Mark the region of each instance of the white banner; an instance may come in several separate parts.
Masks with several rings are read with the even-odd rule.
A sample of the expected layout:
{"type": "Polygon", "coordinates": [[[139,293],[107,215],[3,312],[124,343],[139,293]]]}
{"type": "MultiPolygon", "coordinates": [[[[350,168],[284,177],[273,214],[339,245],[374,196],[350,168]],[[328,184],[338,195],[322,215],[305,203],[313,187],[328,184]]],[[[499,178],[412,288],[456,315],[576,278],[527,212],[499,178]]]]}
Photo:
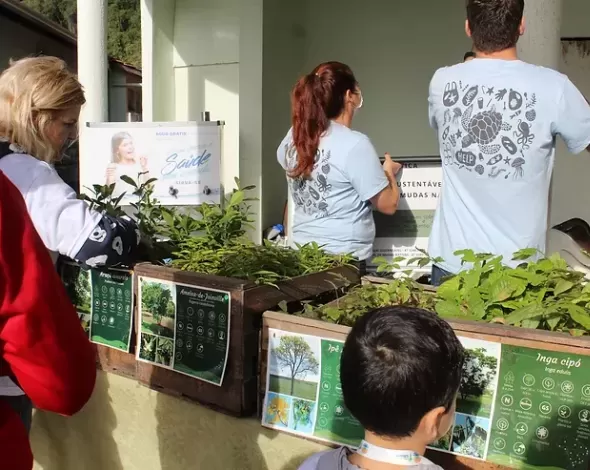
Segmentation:
{"type": "MultiPolygon", "coordinates": [[[[373,256],[391,259],[395,257],[402,257],[409,258],[423,255],[415,248],[426,250],[435,212],[438,204],[442,182],[442,168],[440,163],[404,163],[403,167],[398,176],[398,186],[400,193],[400,200],[397,212],[392,216],[385,215],[375,211],[376,236],[373,256]]],[[[431,266],[425,266],[421,271],[426,272],[430,271],[431,266]]],[[[369,265],[370,269],[375,266],[369,265]]]]}
{"type": "Polygon", "coordinates": [[[198,205],[204,203],[220,203],[221,197],[220,177],[222,125],[216,122],[196,123],[172,123],[91,123],[83,130],[89,151],[80,156],[80,187],[82,192],[88,194],[93,185],[115,184],[114,197],[124,194],[121,204],[128,205],[136,199],[133,195],[135,188],[120,179],[123,175],[141,183],[153,178],[157,179],[154,185],[154,196],[163,205],[198,205]]]}

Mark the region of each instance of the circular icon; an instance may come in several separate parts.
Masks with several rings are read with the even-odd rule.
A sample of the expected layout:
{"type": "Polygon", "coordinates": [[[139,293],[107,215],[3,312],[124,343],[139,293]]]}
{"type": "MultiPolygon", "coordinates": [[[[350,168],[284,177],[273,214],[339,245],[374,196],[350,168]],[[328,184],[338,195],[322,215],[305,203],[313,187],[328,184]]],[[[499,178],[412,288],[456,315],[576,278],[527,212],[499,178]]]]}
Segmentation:
{"type": "Polygon", "coordinates": [[[123,306],[120,302],[118,305],[117,303],[117,310],[121,312],[123,310],[123,306]]]}
{"type": "Polygon", "coordinates": [[[223,331],[219,331],[218,334],[218,339],[220,340],[224,340],[225,338],[225,332],[223,331]]]}
{"type": "Polygon", "coordinates": [[[99,321],[99,316],[98,314],[94,314],[93,319],[96,323],[97,322],[99,321]]]}
{"type": "Polygon", "coordinates": [[[106,314],[105,316],[104,314],[101,318],[101,322],[102,324],[106,324],[107,320],[106,314]]]}
{"type": "Polygon", "coordinates": [[[103,308],[107,308],[108,306],[108,302],[105,300],[102,301],[102,306],[103,308]]]}
{"type": "Polygon", "coordinates": [[[219,315],[219,322],[221,323],[225,323],[226,319],[226,315],[222,313],[222,314],[219,315]]]}
{"type": "Polygon", "coordinates": [[[111,316],[109,319],[109,324],[112,325],[114,324],[115,320],[115,318],[111,316]]]}
{"type": "Polygon", "coordinates": [[[319,425],[322,427],[327,427],[328,423],[328,422],[327,418],[323,417],[322,416],[319,420],[319,425]]]}
{"type": "Polygon", "coordinates": [[[520,422],[519,424],[518,422],[515,428],[517,434],[522,436],[527,434],[528,432],[528,426],[526,423],[520,422]]]}
{"type": "Polygon", "coordinates": [[[520,400],[520,407],[525,411],[527,411],[531,409],[533,405],[531,400],[530,399],[525,397],[520,400]]]}
{"type": "Polygon", "coordinates": [[[582,395],[587,398],[590,398],[590,384],[587,384],[582,387],[582,395]]]}
{"type": "Polygon", "coordinates": [[[177,327],[179,331],[183,331],[184,330],[184,326],[183,322],[178,322],[177,325],[177,327]]]}
{"type": "Polygon", "coordinates": [[[197,351],[198,353],[202,353],[204,349],[204,348],[203,344],[199,343],[197,346],[197,351]]]}
{"type": "Polygon", "coordinates": [[[121,288],[118,288],[117,290],[117,294],[118,296],[122,296],[123,294],[123,292],[121,288]]]}
{"type": "Polygon", "coordinates": [[[107,289],[108,290],[106,286],[102,286],[101,290],[103,293],[107,293],[107,289]]]}
{"type": "Polygon", "coordinates": [[[536,380],[535,377],[530,374],[525,374],[523,378],[523,382],[525,386],[530,387],[531,387],[535,384],[536,380]]]}
{"type": "Polygon", "coordinates": [[[571,394],[574,390],[574,384],[570,381],[564,381],[563,383],[562,381],[561,388],[562,392],[566,394],[571,394]]]}
{"type": "Polygon", "coordinates": [[[186,328],[187,332],[192,333],[193,331],[193,327],[192,323],[188,323],[186,326],[186,328]]]}
{"type": "Polygon", "coordinates": [[[506,406],[508,407],[512,405],[514,401],[512,396],[508,394],[502,396],[501,401],[502,405],[506,406]]]}
{"type": "Polygon", "coordinates": [[[199,309],[197,313],[198,318],[202,319],[204,316],[204,311],[201,309],[199,309]]]}
{"type": "Polygon", "coordinates": [[[542,414],[547,415],[548,415],[551,413],[552,409],[552,405],[548,402],[544,401],[546,402],[542,402],[539,406],[539,410],[542,414]]]}
{"type": "Polygon", "coordinates": [[[325,391],[329,391],[331,388],[331,384],[328,382],[322,382],[322,389],[325,391]]]}
{"type": "Polygon", "coordinates": [[[113,295],[115,294],[115,289],[114,287],[110,287],[109,292],[112,296],[113,295]]]}
{"type": "Polygon", "coordinates": [[[201,336],[204,334],[204,328],[202,326],[198,326],[197,329],[197,333],[200,337],[201,336]]]}
{"type": "Polygon", "coordinates": [[[501,431],[507,431],[510,425],[508,420],[504,418],[500,418],[497,422],[496,424],[497,428],[501,431]]]}
{"type": "Polygon", "coordinates": [[[129,290],[125,290],[125,292],[124,293],[126,298],[129,298],[130,296],[130,292],[129,290]]]}
{"type": "Polygon", "coordinates": [[[523,455],[526,451],[526,446],[521,442],[516,442],[513,447],[513,451],[518,455],[523,455]]]}
{"type": "Polygon", "coordinates": [[[183,345],[184,344],[182,339],[180,338],[178,339],[177,339],[176,343],[179,348],[181,348],[183,345]]]}
{"type": "Polygon", "coordinates": [[[541,426],[537,428],[535,433],[538,439],[544,440],[548,438],[549,434],[549,432],[547,428],[543,426],[541,426]]]}
{"type": "Polygon", "coordinates": [[[558,414],[560,418],[566,419],[570,417],[572,412],[570,407],[566,405],[561,405],[558,409],[558,414]]]}
{"type": "Polygon", "coordinates": [[[111,310],[114,310],[115,308],[115,304],[114,302],[110,302],[109,306],[111,310]]]}
{"type": "Polygon", "coordinates": [[[210,311],[208,315],[209,319],[213,321],[214,319],[215,321],[215,313],[214,311],[210,311]]]}
{"type": "Polygon", "coordinates": [[[186,347],[188,351],[192,350],[193,346],[192,342],[190,340],[186,342],[186,347]]]}
{"type": "Polygon", "coordinates": [[[207,332],[207,334],[209,338],[213,338],[214,336],[214,330],[211,328],[209,328],[207,332]]]}
{"type": "Polygon", "coordinates": [[[182,356],[183,357],[181,352],[179,351],[177,351],[175,355],[177,361],[178,360],[182,360],[182,356]]]}
{"type": "Polygon", "coordinates": [[[194,309],[192,307],[188,307],[187,310],[188,316],[193,316],[194,314],[194,309]]]}
{"type": "Polygon", "coordinates": [[[343,406],[339,405],[335,407],[335,414],[336,416],[340,416],[344,413],[344,409],[343,406]]]}
{"type": "Polygon", "coordinates": [[[578,416],[580,421],[580,422],[585,424],[590,423],[590,411],[586,409],[584,409],[580,411],[578,416]]]}
{"type": "Polygon", "coordinates": [[[325,412],[324,413],[329,411],[329,406],[326,402],[322,402],[319,408],[321,412],[325,412]]]}
{"type": "Polygon", "coordinates": [[[503,450],[506,446],[506,441],[502,438],[496,438],[493,442],[494,448],[498,450],[503,450]]]}
{"type": "Polygon", "coordinates": [[[542,384],[543,388],[549,391],[554,389],[553,388],[555,387],[555,383],[554,379],[550,378],[551,377],[547,377],[543,379],[542,384]]]}
{"type": "Polygon", "coordinates": [[[95,301],[95,306],[98,307],[100,306],[100,299],[97,298],[95,301]]]}
{"type": "Polygon", "coordinates": [[[126,305],[125,310],[126,312],[130,312],[130,305],[126,305]]]}

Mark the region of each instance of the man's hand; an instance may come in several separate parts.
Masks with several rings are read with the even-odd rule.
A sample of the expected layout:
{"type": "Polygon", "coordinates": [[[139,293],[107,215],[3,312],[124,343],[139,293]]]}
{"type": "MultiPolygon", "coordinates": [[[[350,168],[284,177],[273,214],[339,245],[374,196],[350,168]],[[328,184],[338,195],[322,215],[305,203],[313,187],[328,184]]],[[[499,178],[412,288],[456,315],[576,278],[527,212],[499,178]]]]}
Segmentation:
{"type": "Polygon", "coordinates": [[[385,172],[389,179],[394,179],[398,172],[401,170],[402,166],[400,163],[393,161],[389,153],[385,153],[385,160],[383,164],[384,173],[385,172]]]}

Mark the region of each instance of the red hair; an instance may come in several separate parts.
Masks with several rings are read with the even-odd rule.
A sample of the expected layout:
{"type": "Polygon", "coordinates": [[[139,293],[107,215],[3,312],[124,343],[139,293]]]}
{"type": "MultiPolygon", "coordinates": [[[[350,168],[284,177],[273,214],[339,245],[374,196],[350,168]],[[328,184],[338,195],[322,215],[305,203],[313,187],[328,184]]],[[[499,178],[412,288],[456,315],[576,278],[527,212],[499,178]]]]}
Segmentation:
{"type": "Polygon", "coordinates": [[[291,94],[293,139],[297,154],[296,166],[288,173],[291,178],[308,178],[312,172],[321,136],[326,132],[330,124],[330,120],[339,116],[345,108],[345,98],[348,91],[355,94],[358,84],[352,71],[347,65],[337,62],[327,62],[319,65],[309,74],[298,80],[291,94]]]}

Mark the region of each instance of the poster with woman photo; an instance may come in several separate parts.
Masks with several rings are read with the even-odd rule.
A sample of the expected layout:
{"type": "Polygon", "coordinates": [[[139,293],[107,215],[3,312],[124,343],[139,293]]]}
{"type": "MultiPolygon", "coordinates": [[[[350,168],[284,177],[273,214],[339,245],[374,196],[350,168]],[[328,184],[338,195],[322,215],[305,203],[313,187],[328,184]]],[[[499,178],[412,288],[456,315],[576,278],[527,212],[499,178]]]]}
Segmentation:
{"type": "Polygon", "coordinates": [[[152,196],[163,205],[186,206],[220,202],[221,190],[220,176],[222,125],[216,122],[158,123],[89,123],[84,130],[84,137],[80,155],[80,186],[82,191],[91,196],[96,186],[113,186],[112,199],[120,198],[120,205],[128,205],[138,200],[137,188],[148,183],[153,192],[152,196]]]}

